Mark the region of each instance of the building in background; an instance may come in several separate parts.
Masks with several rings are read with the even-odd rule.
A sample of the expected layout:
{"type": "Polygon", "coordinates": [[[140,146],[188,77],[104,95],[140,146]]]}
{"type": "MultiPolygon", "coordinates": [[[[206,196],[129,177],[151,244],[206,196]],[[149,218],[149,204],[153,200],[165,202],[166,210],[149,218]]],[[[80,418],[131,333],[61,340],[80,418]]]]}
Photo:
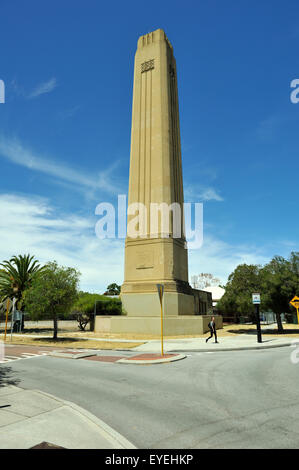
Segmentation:
{"type": "Polygon", "coordinates": [[[210,292],[212,296],[212,301],[213,309],[217,308],[217,304],[224,294],[225,293],[225,289],[219,286],[209,286],[205,288],[205,291],[210,292]]]}

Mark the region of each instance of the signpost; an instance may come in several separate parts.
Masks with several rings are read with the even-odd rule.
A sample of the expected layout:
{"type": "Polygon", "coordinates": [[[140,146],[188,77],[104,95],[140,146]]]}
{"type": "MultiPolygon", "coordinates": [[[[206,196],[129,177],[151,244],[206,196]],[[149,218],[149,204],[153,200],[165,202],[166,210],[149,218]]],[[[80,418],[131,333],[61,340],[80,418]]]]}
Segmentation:
{"type": "Polygon", "coordinates": [[[10,341],[12,341],[13,325],[15,313],[15,310],[16,298],[13,298],[13,303],[11,315],[11,326],[10,341]]]}
{"type": "Polygon", "coordinates": [[[255,306],[256,314],[257,332],[257,341],[260,343],[262,343],[262,339],[260,321],[260,312],[259,310],[261,301],[260,297],[260,293],[253,293],[252,296],[252,302],[255,306]]]}
{"type": "Polygon", "coordinates": [[[8,298],[7,301],[7,306],[6,315],[5,330],[4,341],[6,341],[7,330],[8,314],[10,304],[10,300],[8,298]]]}
{"type": "Polygon", "coordinates": [[[297,314],[297,321],[299,325],[299,297],[295,296],[294,296],[292,300],[290,302],[291,305],[296,308],[297,314]]]}
{"type": "Polygon", "coordinates": [[[161,353],[162,357],[164,355],[163,346],[163,301],[164,285],[160,284],[156,284],[158,292],[161,308],[161,353]]]}

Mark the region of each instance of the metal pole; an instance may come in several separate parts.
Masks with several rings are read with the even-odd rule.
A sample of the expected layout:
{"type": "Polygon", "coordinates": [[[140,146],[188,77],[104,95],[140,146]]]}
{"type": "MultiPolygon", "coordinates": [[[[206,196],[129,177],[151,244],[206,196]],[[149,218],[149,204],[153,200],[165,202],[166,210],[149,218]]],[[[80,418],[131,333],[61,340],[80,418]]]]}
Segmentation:
{"type": "Polygon", "coordinates": [[[17,299],[13,298],[13,306],[11,316],[11,328],[10,341],[12,341],[13,324],[15,310],[16,300],[17,299]]]}
{"type": "Polygon", "coordinates": [[[96,308],[97,300],[95,300],[94,311],[93,327],[93,330],[91,331],[95,331],[96,315],[96,308]]]}
{"type": "Polygon", "coordinates": [[[10,337],[10,341],[12,341],[12,335],[13,327],[14,311],[14,304],[13,302],[13,306],[11,314],[11,328],[10,337]]]}
{"type": "Polygon", "coordinates": [[[258,343],[262,343],[262,337],[261,332],[260,319],[259,308],[260,308],[259,304],[256,304],[256,313],[257,331],[257,341],[258,343]]]}
{"type": "Polygon", "coordinates": [[[8,298],[7,301],[7,307],[6,316],[5,331],[4,341],[6,341],[7,329],[8,316],[9,302],[10,302],[8,298]]]}

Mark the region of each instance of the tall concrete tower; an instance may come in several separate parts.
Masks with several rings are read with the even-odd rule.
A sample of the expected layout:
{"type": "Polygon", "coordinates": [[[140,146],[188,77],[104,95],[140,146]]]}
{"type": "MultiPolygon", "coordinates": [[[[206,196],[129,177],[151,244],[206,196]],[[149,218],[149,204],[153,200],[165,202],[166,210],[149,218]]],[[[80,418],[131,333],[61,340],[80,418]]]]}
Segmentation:
{"type": "Polygon", "coordinates": [[[128,233],[125,245],[125,277],[121,292],[122,301],[129,317],[154,317],[160,315],[156,284],[164,284],[165,317],[194,314],[194,294],[188,282],[188,258],[183,229],[183,189],[176,64],[172,47],[163,30],[159,29],[139,38],[135,58],[132,119],[130,169],[128,207],[141,202],[146,209],[146,222],[144,234],[132,237],[129,225],[133,226],[136,215],[128,213],[128,233]],[[170,212],[169,225],[163,224],[160,211],[157,228],[154,230],[153,212],[151,208],[154,202],[158,208],[160,204],[176,207],[177,226],[174,224],[173,211],[170,212]],[[175,228],[182,231],[179,235],[175,228]]]}
{"type": "MultiPolygon", "coordinates": [[[[212,309],[212,298],[210,293],[192,289],[188,282],[188,259],[185,238],[182,228],[184,219],[183,208],[183,188],[176,65],[172,47],[163,30],[159,29],[139,38],[135,58],[130,166],[127,232],[125,247],[125,276],[121,291],[121,298],[127,315],[116,316],[96,315],[95,331],[118,333],[136,333],[161,334],[160,307],[156,284],[164,284],[164,331],[165,335],[182,334],[200,334],[208,330],[208,323],[212,309]],[[164,207],[173,209],[167,219],[161,215],[164,207]],[[143,212],[140,218],[141,207],[143,212]]],[[[216,319],[217,327],[220,327],[220,319],[216,319]]]]}

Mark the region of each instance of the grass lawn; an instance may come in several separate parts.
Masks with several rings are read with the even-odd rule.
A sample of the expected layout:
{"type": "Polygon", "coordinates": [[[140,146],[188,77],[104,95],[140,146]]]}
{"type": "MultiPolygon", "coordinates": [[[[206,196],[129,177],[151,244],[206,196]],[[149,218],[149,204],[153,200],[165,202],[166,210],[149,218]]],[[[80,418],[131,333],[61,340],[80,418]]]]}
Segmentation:
{"type": "MultiPolygon", "coordinates": [[[[83,332],[68,332],[64,333],[64,337],[69,337],[67,336],[76,337],[94,338],[117,339],[144,340],[160,339],[159,335],[130,334],[113,334],[87,331],[83,332]]],[[[251,324],[250,325],[236,324],[224,324],[222,329],[217,330],[217,335],[220,337],[235,336],[239,334],[256,334],[256,326],[251,324]]],[[[288,335],[293,337],[299,336],[299,325],[291,324],[284,324],[284,335],[288,335]]],[[[203,334],[205,335],[199,335],[195,334],[191,335],[165,336],[165,339],[202,338],[206,337],[208,333],[203,334]]],[[[266,329],[262,324],[262,333],[266,335],[277,336],[281,337],[282,335],[277,333],[277,325],[273,324],[271,329],[266,329]]]]}
{"type": "MultiPolygon", "coordinates": [[[[154,339],[160,339],[160,335],[132,334],[113,334],[101,332],[80,331],[76,330],[71,331],[62,327],[59,329],[57,343],[52,340],[53,331],[52,328],[41,327],[27,328],[25,323],[25,330],[23,334],[19,336],[13,335],[13,342],[19,344],[52,345],[61,347],[103,349],[116,349],[120,348],[125,349],[130,349],[142,344],[146,341],[154,339]],[[91,341],[97,338],[102,338],[106,340],[113,339],[113,340],[122,339],[132,340],[132,343],[91,341]],[[32,335],[47,336],[47,338],[29,338],[28,335],[32,335]]],[[[224,324],[222,329],[217,330],[217,334],[219,338],[224,337],[236,337],[236,335],[249,334],[256,335],[256,326],[252,324],[224,324]]],[[[295,324],[283,324],[284,334],[278,334],[277,329],[277,325],[274,324],[266,328],[265,325],[261,325],[263,335],[277,337],[285,336],[294,337],[299,337],[299,325],[295,324]]],[[[206,337],[209,333],[202,335],[189,335],[167,336],[163,337],[167,339],[202,338],[206,337]]],[[[4,332],[2,327],[0,334],[4,332]]],[[[8,341],[9,339],[9,329],[8,331],[8,341]]]]}
{"type": "MultiPolygon", "coordinates": [[[[53,346],[59,348],[76,348],[80,349],[84,348],[89,349],[110,349],[130,349],[138,346],[144,343],[140,342],[125,343],[119,342],[112,342],[104,341],[106,342],[88,340],[80,338],[62,337],[55,340],[49,337],[45,338],[34,338],[23,335],[18,336],[13,334],[12,338],[12,342],[10,342],[10,335],[7,335],[6,343],[8,344],[37,346],[41,347],[46,346],[53,346]]],[[[2,339],[5,337],[1,334],[0,339],[2,339]]]]}
{"type": "MultiPolygon", "coordinates": [[[[280,337],[284,336],[299,337],[299,324],[283,324],[284,331],[282,334],[278,333],[276,322],[267,328],[266,325],[261,325],[262,334],[267,336],[280,337]]],[[[224,326],[223,330],[219,330],[219,337],[224,336],[235,336],[238,334],[256,334],[256,325],[250,324],[229,324],[224,326]]]]}

